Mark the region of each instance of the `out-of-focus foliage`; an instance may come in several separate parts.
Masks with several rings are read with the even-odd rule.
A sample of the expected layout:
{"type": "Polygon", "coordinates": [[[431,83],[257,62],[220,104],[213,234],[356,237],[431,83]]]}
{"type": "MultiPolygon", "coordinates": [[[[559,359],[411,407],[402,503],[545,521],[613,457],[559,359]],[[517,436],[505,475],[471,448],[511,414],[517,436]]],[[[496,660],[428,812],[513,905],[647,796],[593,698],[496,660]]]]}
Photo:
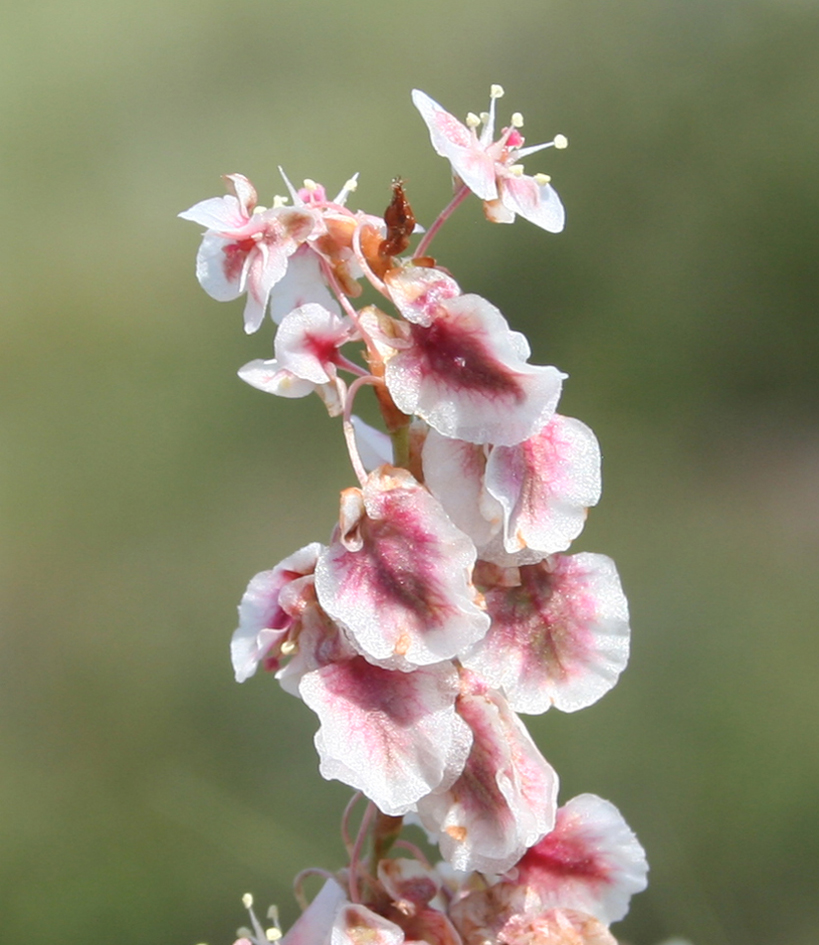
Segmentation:
{"type": "Polygon", "coordinates": [[[241,330],[241,305],[208,300],[192,277],[197,230],[173,214],[221,190],[220,173],[242,171],[266,198],[283,189],[275,165],[338,188],[355,169],[363,172],[356,204],[376,212],[388,202],[390,177],[402,174],[419,220],[428,224],[449,196],[446,162],[435,156],[408,92],[419,86],[457,114],[485,109],[490,82],[506,86],[500,114],[520,110],[532,144],[565,132],[571,148],[530,158],[526,169],[550,172],[569,212],[566,233],[554,238],[520,221],[513,227],[484,225],[477,200],[463,209],[436,242],[436,252],[467,290],[485,294],[531,336],[536,358],[570,372],[562,410],[591,424],[603,444],[606,489],[577,548],[609,553],[618,563],[633,610],[633,661],[615,691],[582,714],[534,719],[533,732],[563,778],[563,797],[592,790],[617,803],[648,849],[652,880],[619,933],[638,945],[681,934],[698,945],[814,945],[819,934],[815,879],[819,842],[816,566],[819,562],[818,271],[819,220],[819,6],[809,0],[508,0],[416,0],[411,4],[262,0],[31,0],[5,5],[0,42],[0,300],[0,501],[3,573],[0,648],[0,923],[7,942],[228,943],[242,917],[239,896],[249,889],[293,919],[290,879],[303,866],[341,864],[336,825],[348,791],[318,779],[310,712],[264,677],[236,686],[226,653],[238,599],[248,579],[309,540],[327,540],[339,490],[352,482],[338,431],[316,402],[280,402],[240,384],[233,371],[269,349],[271,328],[248,340],[241,330]]]}

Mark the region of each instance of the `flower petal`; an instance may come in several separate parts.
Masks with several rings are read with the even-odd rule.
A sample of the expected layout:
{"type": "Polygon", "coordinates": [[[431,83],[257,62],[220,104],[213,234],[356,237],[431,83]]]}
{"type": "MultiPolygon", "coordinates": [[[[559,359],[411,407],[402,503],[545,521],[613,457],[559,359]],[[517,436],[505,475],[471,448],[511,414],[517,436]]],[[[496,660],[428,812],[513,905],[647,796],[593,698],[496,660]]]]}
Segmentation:
{"type": "Polygon", "coordinates": [[[455,666],[446,662],[407,673],[385,670],[359,657],[329,665],[303,676],[298,690],[306,704],[318,714],[322,724],[314,740],[321,759],[320,770],[325,779],[338,779],[363,793],[388,815],[403,815],[423,796],[458,777],[469,752],[471,732],[454,710],[458,684],[455,666]]]}
{"type": "Polygon", "coordinates": [[[599,445],[592,431],[582,422],[556,414],[538,433],[514,447],[496,447],[491,451],[486,468],[486,490],[502,505],[504,516],[504,542],[506,551],[512,553],[529,548],[548,554],[565,550],[581,531],[585,522],[587,508],[598,503],[601,489],[599,445]]]}
{"type": "MultiPolygon", "coordinates": [[[[464,664],[482,675],[494,686],[503,690],[515,710],[532,714],[543,713],[553,704],[562,711],[573,711],[592,704],[613,687],[627,662],[629,641],[628,610],[613,561],[604,555],[585,553],[572,556],[558,555],[540,564],[519,567],[519,584],[498,581],[496,586],[484,587],[486,605],[492,621],[489,633],[463,660],[464,664]]],[[[480,574],[491,574],[485,567],[480,574]]]]}
{"type": "Polygon", "coordinates": [[[549,232],[557,233],[563,230],[565,223],[565,210],[555,190],[548,184],[539,186],[534,178],[524,175],[520,177],[511,175],[500,178],[500,197],[504,207],[549,232]]]}

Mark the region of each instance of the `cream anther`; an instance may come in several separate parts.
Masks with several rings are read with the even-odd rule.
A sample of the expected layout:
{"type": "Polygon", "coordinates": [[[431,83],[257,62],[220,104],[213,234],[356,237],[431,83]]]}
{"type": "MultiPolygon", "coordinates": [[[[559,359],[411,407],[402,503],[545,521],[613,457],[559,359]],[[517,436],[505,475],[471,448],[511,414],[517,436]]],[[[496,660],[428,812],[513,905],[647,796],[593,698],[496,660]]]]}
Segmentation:
{"type": "Polygon", "coordinates": [[[297,650],[297,642],[290,640],[286,640],[281,644],[280,648],[280,652],[285,656],[290,655],[297,650]]]}
{"type": "Polygon", "coordinates": [[[279,195],[275,195],[273,199],[273,208],[280,208],[286,205],[290,197],[279,195]]]}
{"type": "Polygon", "coordinates": [[[553,143],[555,148],[560,149],[565,149],[568,145],[568,140],[564,135],[560,134],[555,137],[553,143]]]}
{"type": "Polygon", "coordinates": [[[242,897],[242,902],[245,909],[249,909],[252,908],[254,901],[254,896],[250,893],[245,893],[242,897]]]}
{"type": "Polygon", "coordinates": [[[551,178],[548,174],[539,173],[534,175],[534,179],[539,186],[544,186],[550,182],[551,178]]]}
{"type": "Polygon", "coordinates": [[[519,112],[515,112],[511,117],[511,123],[512,127],[519,128],[524,126],[524,120],[522,114],[519,112]]]}
{"type": "Polygon", "coordinates": [[[466,117],[465,122],[468,128],[474,128],[478,127],[481,123],[481,118],[477,115],[475,113],[469,112],[466,117]]]}
{"type": "Polygon", "coordinates": [[[357,177],[354,177],[347,180],[344,186],[343,190],[347,192],[355,192],[357,189],[357,177]]]}
{"type": "Polygon", "coordinates": [[[519,178],[523,176],[524,172],[524,166],[521,164],[517,164],[509,167],[508,169],[514,176],[519,178]]]}
{"type": "Polygon", "coordinates": [[[487,112],[481,112],[479,116],[481,122],[486,123],[488,122],[490,118],[490,114],[487,112]]]}
{"type": "Polygon", "coordinates": [[[493,99],[497,99],[501,98],[505,94],[503,87],[497,84],[493,84],[490,88],[490,97],[493,99]]]}
{"type": "Polygon", "coordinates": [[[279,941],[282,937],[282,933],[280,929],[272,927],[265,930],[265,936],[269,942],[274,942],[279,941]]]}
{"type": "Polygon", "coordinates": [[[317,190],[319,185],[313,180],[308,178],[309,179],[304,179],[303,184],[304,188],[311,192],[317,190]]]}

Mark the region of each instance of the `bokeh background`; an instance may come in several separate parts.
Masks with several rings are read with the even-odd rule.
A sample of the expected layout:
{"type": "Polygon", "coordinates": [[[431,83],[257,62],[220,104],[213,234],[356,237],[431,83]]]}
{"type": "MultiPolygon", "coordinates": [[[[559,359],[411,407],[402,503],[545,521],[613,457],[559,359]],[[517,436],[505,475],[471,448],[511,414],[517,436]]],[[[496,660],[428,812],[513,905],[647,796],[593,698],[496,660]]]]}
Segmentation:
{"type": "Polygon", "coordinates": [[[337,818],[349,791],[318,778],[311,712],[266,677],[235,685],[226,649],[246,580],[310,540],[326,540],[337,512],[337,490],[353,482],[338,431],[317,400],[279,401],[241,384],[234,370],[271,350],[272,325],[248,339],[241,330],[241,305],[212,302],[193,279],[198,230],[174,214],[221,191],[220,173],[242,171],[257,183],[263,203],[283,190],[275,165],[338,188],[357,169],[362,183],[351,203],[377,213],[388,203],[390,177],[403,175],[419,220],[428,224],[449,196],[448,164],[433,153],[408,91],[419,86],[458,115],[485,109],[490,82],[506,86],[500,115],[519,109],[531,144],[564,132],[571,148],[530,158],[527,168],[549,172],[569,211],[564,234],[484,224],[477,200],[463,207],[435,245],[464,288],[489,296],[532,341],[535,360],[569,372],[562,409],[594,427],[604,451],[604,498],[575,547],[615,557],[633,610],[633,661],[615,691],[581,714],[533,718],[530,728],[562,777],[562,797],[591,790],[616,802],[649,851],[652,882],[617,932],[636,945],[679,934],[699,945],[814,945],[819,939],[819,696],[819,581],[819,305],[819,3],[802,0],[414,0],[412,4],[265,0],[6,0],[0,21],[0,364],[0,512],[2,524],[0,675],[0,938],[13,943],[227,944],[244,918],[239,896],[248,889],[292,920],[291,877],[304,866],[342,864],[337,818]]]}

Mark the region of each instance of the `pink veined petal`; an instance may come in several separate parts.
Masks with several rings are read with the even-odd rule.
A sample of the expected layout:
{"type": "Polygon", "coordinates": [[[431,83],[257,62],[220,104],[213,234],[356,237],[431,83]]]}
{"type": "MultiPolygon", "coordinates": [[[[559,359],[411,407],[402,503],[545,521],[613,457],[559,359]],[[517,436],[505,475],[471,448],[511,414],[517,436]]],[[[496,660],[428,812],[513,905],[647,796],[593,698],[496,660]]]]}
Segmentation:
{"type": "Polygon", "coordinates": [[[457,527],[472,539],[479,551],[501,529],[503,513],[502,505],[483,491],[483,480],[486,467],[486,446],[445,437],[432,429],[428,432],[423,446],[422,455],[425,483],[457,527]]]}
{"type": "Polygon", "coordinates": [[[439,790],[418,801],[417,810],[424,828],[436,835],[442,854],[455,870],[498,873],[506,870],[519,859],[523,851],[536,843],[554,824],[558,784],[557,775],[540,753],[523,725],[500,694],[474,687],[474,692],[460,694],[457,708],[473,732],[472,749],[461,777],[447,790],[439,790]]]}
{"type": "Polygon", "coordinates": [[[519,567],[520,584],[485,588],[485,600],[492,622],[488,635],[462,658],[464,665],[484,676],[494,686],[503,690],[515,711],[538,715],[553,705],[563,711],[575,711],[593,703],[614,686],[628,659],[629,637],[628,610],[613,561],[603,555],[584,553],[573,556],[558,555],[540,564],[519,567]]]}
{"type": "Polygon", "coordinates": [[[449,159],[454,173],[481,199],[488,200],[497,197],[494,162],[472,132],[431,98],[419,90],[413,90],[412,99],[429,129],[432,145],[438,154],[449,159]]]}
{"type": "Polygon", "coordinates": [[[196,276],[203,289],[213,298],[219,301],[230,301],[238,297],[244,290],[245,263],[249,253],[257,251],[252,239],[238,243],[234,240],[225,238],[213,232],[209,232],[204,234],[196,259],[196,276]]]}
{"type": "Polygon", "coordinates": [[[258,330],[262,324],[272,288],[284,275],[287,270],[289,245],[260,241],[257,250],[248,256],[246,281],[247,301],[244,313],[244,322],[245,332],[249,334],[258,330]]]}
{"type": "Polygon", "coordinates": [[[555,190],[548,184],[539,186],[534,178],[525,175],[518,177],[511,175],[504,175],[500,181],[500,198],[504,207],[549,232],[557,233],[563,230],[565,223],[565,210],[555,190]]]}
{"type": "Polygon", "coordinates": [[[292,311],[283,319],[275,337],[274,346],[277,363],[296,376],[317,384],[327,384],[335,375],[335,365],[340,347],[351,338],[350,324],[337,315],[315,303],[308,303],[292,311]]]}
{"type": "Polygon", "coordinates": [[[520,342],[498,309],[481,297],[470,294],[447,300],[437,307],[435,318],[429,328],[416,324],[410,325],[411,348],[403,349],[388,360],[384,379],[396,404],[404,413],[418,415],[444,436],[476,443],[517,444],[544,426],[553,414],[560,396],[563,374],[554,367],[530,365],[520,358],[520,342]]]}
{"type": "Polygon", "coordinates": [[[580,421],[555,414],[538,433],[514,447],[496,447],[490,454],[486,469],[486,489],[503,507],[505,550],[510,553],[529,548],[548,554],[565,550],[582,529],[586,518],[587,508],[598,503],[601,489],[599,445],[592,431],[580,421]]]}
{"type": "Polygon", "coordinates": [[[409,266],[387,272],[385,278],[392,300],[401,313],[408,321],[427,327],[431,325],[435,318],[441,305],[448,300],[462,295],[460,288],[453,278],[439,269],[423,267],[409,266]]]}
{"type": "Polygon", "coordinates": [[[513,884],[525,890],[527,899],[536,901],[540,909],[563,908],[581,910],[607,923],[621,920],[627,913],[631,896],[646,888],[648,867],[643,849],[615,806],[593,794],[584,794],[574,798],[558,810],[554,829],[521,859],[512,875],[516,875],[513,884]]]}
{"type": "Polygon", "coordinates": [[[470,539],[454,526],[432,495],[406,471],[385,465],[371,474],[363,491],[364,510],[358,507],[352,519],[342,522],[342,532],[318,561],[316,587],[322,607],[347,630],[356,647],[370,660],[392,668],[407,670],[454,657],[486,633],[489,620],[477,604],[469,576],[477,554],[470,539]],[[354,531],[355,544],[345,536],[354,531]]]}
{"type": "Polygon", "coordinates": [[[362,792],[386,814],[401,815],[411,810],[418,799],[443,785],[451,783],[463,768],[471,741],[470,729],[456,713],[457,673],[452,663],[441,663],[408,673],[385,670],[357,657],[305,674],[298,689],[304,701],[318,715],[322,725],[314,740],[321,760],[320,771],[326,779],[337,779],[362,792]]]}

